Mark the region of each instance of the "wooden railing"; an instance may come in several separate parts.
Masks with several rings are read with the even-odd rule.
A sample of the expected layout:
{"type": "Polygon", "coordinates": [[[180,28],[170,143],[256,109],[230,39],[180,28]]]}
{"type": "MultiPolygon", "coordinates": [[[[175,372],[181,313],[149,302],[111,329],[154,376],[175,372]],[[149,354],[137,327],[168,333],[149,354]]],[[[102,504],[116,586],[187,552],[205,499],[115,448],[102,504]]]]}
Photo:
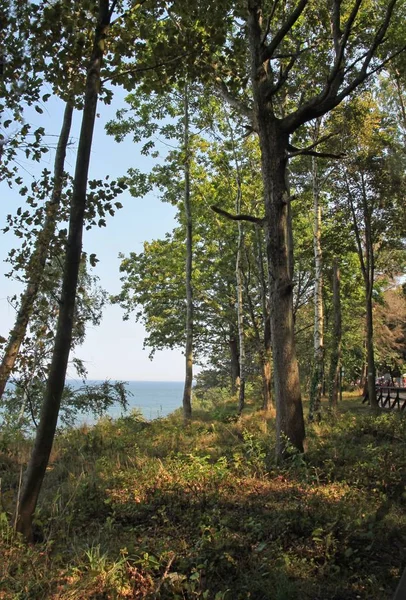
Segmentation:
{"type": "MultiPolygon", "coordinates": [[[[377,396],[378,404],[381,408],[388,410],[396,409],[401,411],[405,410],[406,404],[406,387],[384,386],[377,386],[376,391],[377,396]]],[[[369,405],[369,400],[368,396],[364,396],[363,403],[368,403],[369,405]]]]}
{"type": "Polygon", "coordinates": [[[405,600],[406,596],[406,567],[402,575],[397,588],[394,595],[393,600],[405,600]]]}

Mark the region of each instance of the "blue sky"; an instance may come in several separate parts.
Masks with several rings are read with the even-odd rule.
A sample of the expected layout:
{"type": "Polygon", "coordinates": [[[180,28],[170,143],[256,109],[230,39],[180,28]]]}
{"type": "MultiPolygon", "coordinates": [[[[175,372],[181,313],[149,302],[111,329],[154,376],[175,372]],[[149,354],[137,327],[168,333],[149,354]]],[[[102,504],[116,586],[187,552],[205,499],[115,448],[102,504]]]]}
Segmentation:
{"type": "MultiPolygon", "coordinates": [[[[158,352],[152,362],[148,357],[148,350],[143,350],[144,328],[132,321],[122,322],[122,309],[117,306],[108,306],[105,310],[102,324],[96,328],[89,328],[85,343],[76,354],[85,361],[90,379],[103,379],[181,381],[184,377],[184,358],[180,350],[158,352]]],[[[100,261],[93,272],[99,276],[101,285],[110,293],[117,293],[120,289],[118,252],[142,251],[144,241],[162,237],[175,226],[173,207],[160,201],[158,195],[152,194],[143,199],[135,199],[126,191],[119,199],[123,206],[114,217],[108,217],[106,228],[96,228],[84,234],[83,250],[89,253],[95,253],[100,261]]],[[[100,117],[96,123],[89,178],[102,178],[108,174],[113,178],[124,174],[130,166],[146,171],[151,165],[151,160],[141,155],[130,138],[119,145],[104,132],[104,125],[123,104],[123,93],[117,92],[110,108],[99,103],[100,117]]],[[[14,318],[14,312],[6,298],[21,291],[21,287],[3,275],[9,270],[4,260],[9,249],[18,243],[12,233],[0,234],[0,276],[1,280],[0,299],[1,318],[0,323],[0,335],[7,337],[14,318]]],[[[51,99],[44,106],[44,114],[40,115],[33,111],[27,112],[26,119],[34,126],[44,126],[47,134],[58,135],[61,125],[63,103],[56,99],[51,99]]],[[[6,183],[0,183],[2,205],[0,227],[4,227],[6,214],[15,211],[21,204],[22,199],[17,192],[9,189],[6,183]]],[[[54,152],[45,154],[41,165],[36,165],[26,159],[23,152],[19,158],[21,174],[28,183],[35,174],[44,168],[53,169],[54,152]]],[[[76,142],[80,126],[81,114],[75,112],[71,139],[76,142]]],[[[67,170],[74,171],[76,149],[71,148],[67,156],[67,170]]],[[[74,369],[70,366],[68,376],[75,377],[74,369]]]]}

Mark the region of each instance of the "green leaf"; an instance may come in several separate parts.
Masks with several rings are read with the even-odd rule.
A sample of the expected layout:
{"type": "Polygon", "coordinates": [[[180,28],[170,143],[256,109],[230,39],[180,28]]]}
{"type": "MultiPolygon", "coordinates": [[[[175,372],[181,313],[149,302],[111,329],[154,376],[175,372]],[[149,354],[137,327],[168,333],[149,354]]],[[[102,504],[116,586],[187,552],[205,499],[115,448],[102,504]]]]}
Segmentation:
{"type": "Polygon", "coordinates": [[[89,261],[91,266],[94,267],[96,266],[97,262],[99,262],[99,261],[96,256],[96,254],[92,253],[89,257],[89,261]]]}

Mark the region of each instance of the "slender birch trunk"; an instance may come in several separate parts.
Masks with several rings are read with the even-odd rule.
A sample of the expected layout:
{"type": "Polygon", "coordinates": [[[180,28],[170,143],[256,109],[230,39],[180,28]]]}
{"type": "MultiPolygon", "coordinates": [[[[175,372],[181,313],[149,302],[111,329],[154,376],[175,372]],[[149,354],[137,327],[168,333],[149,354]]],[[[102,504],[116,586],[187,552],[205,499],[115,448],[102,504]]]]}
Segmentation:
{"type": "MultiPolygon", "coordinates": [[[[322,213],[320,201],[320,190],[316,158],[312,157],[312,170],[314,223],[313,226],[313,239],[315,270],[314,293],[314,364],[310,390],[309,413],[309,421],[315,420],[320,421],[321,417],[321,401],[324,367],[324,326],[323,303],[323,285],[321,235],[322,217],[322,213]]],[[[320,122],[318,121],[317,125],[316,138],[318,137],[320,122]]]]}
{"type": "Polygon", "coordinates": [[[335,411],[337,407],[340,390],[341,354],[342,330],[341,300],[340,295],[340,271],[337,259],[335,259],[333,265],[333,296],[334,318],[333,344],[331,357],[329,383],[329,405],[331,410],[335,411]]]}
{"type": "Polygon", "coordinates": [[[189,132],[189,109],[188,86],[186,83],[184,91],[184,179],[184,205],[186,226],[186,256],[185,273],[186,295],[186,340],[185,355],[186,359],[185,380],[183,399],[183,410],[185,420],[189,420],[192,415],[192,408],[191,404],[193,377],[193,298],[192,275],[193,262],[192,247],[192,223],[191,204],[190,181],[190,155],[189,132]]]}
{"type": "Polygon", "coordinates": [[[377,411],[379,407],[376,392],[376,372],[374,350],[373,304],[373,288],[375,272],[375,261],[371,225],[371,214],[372,210],[368,205],[367,197],[364,178],[362,172],[361,175],[362,212],[365,230],[364,233],[364,240],[362,240],[354,204],[354,200],[347,180],[347,196],[353,220],[354,231],[356,239],[358,255],[365,288],[366,330],[367,376],[367,382],[368,398],[372,409],[377,411]]]}
{"type": "MultiPolygon", "coordinates": [[[[240,375],[239,388],[239,393],[238,412],[241,413],[245,405],[245,348],[244,325],[243,298],[243,287],[242,264],[243,247],[244,241],[243,227],[240,220],[238,223],[238,246],[236,264],[237,301],[237,315],[239,346],[239,371],[240,375]]],[[[238,179],[238,188],[236,206],[237,215],[240,211],[241,197],[241,184],[238,179]]]]}
{"type": "Polygon", "coordinates": [[[109,0],[99,0],[99,11],[91,57],[86,79],[85,98],[76,164],[70,212],[69,227],[65,258],[60,307],[50,370],[34,446],[26,472],[22,491],[17,509],[16,529],[28,540],[32,540],[32,521],[51,451],[53,443],[64,385],[72,337],[76,293],[82,249],[82,240],[88,176],[97,103],[100,87],[100,74],[105,47],[114,1],[110,10],[109,0]]]}
{"type": "Polygon", "coordinates": [[[231,388],[231,393],[234,397],[239,389],[239,381],[240,383],[239,374],[239,365],[238,342],[234,332],[230,330],[229,338],[230,360],[230,366],[231,388]]]}
{"type": "Polygon", "coordinates": [[[50,244],[54,235],[62,193],[66,153],[71,127],[73,110],[73,106],[69,101],[66,105],[54,163],[54,178],[52,195],[45,208],[45,219],[43,227],[37,238],[36,244],[27,269],[28,277],[27,285],[22,295],[14,326],[10,334],[0,367],[0,398],[1,398],[14,367],[21,346],[24,340],[31,315],[42,281],[50,244]]]}

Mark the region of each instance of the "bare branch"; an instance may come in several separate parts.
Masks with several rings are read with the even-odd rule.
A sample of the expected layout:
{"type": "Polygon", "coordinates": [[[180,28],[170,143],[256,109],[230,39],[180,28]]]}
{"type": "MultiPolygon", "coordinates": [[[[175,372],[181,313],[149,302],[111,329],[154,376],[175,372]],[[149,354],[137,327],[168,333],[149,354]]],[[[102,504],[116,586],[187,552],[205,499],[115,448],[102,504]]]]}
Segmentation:
{"type": "Polygon", "coordinates": [[[294,10],[286,19],[282,25],[280,29],[275,35],[269,45],[264,45],[261,58],[262,64],[267,60],[271,59],[275,51],[288,33],[292,28],[300,16],[307,5],[309,0],[300,0],[297,6],[294,10]]]}
{"type": "Polygon", "coordinates": [[[112,0],[112,3],[108,15],[109,13],[109,21],[110,21],[116,7],[118,0],[112,0]]]}
{"type": "MultiPolygon", "coordinates": [[[[270,31],[270,26],[272,18],[272,13],[270,14],[267,20],[267,23],[265,31],[261,40],[261,44],[262,46],[265,42],[268,35],[270,31]]],[[[276,5],[276,1],[275,4],[273,8],[274,9],[276,5]]]]}
{"type": "Polygon", "coordinates": [[[243,215],[245,214],[234,215],[214,205],[209,206],[214,212],[231,220],[238,221],[246,221],[261,225],[265,223],[265,218],[261,218],[255,217],[251,215],[243,215]]]}
{"type": "Polygon", "coordinates": [[[340,22],[340,14],[341,0],[334,0],[332,10],[332,34],[334,43],[335,53],[338,56],[340,40],[342,34],[340,22]]]}
{"type": "Polygon", "coordinates": [[[299,149],[289,144],[288,148],[292,151],[288,154],[288,158],[291,158],[302,155],[311,156],[322,158],[326,158],[339,159],[343,158],[347,155],[344,153],[339,153],[339,154],[324,152],[320,152],[308,149],[299,149]]]}
{"type": "Polygon", "coordinates": [[[352,83],[347,86],[339,96],[340,100],[344,98],[350,94],[358,85],[383,68],[390,62],[395,58],[406,50],[406,45],[397,51],[392,54],[386,59],[382,61],[375,67],[369,71],[361,77],[362,71],[360,76],[355,79],[352,83]]]}
{"type": "Polygon", "coordinates": [[[297,57],[302,53],[298,52],[292,56],[286,68],[281,72],[278,80],[276,84],[269,89],[267,93],[267,97],[269,98],[276,94],[281,88],[287,80],[289,73],[293,67],[296,62],[297,57]]]}
{"type": "MultiPolygon", "coordinates": [[[[306,150],[306,151],[314,149],[314,148],[335,136],[339,134],[333,132],[325,135],[317,139],[315,142],[308,146],[299,150],[306,150]]],[[[297,151],[291,144],[289,144],[288,149],[290,150],[297,151]]]]}
{"type": "Polygon", "coordinates": [[[135,67],[122,71],[113,73],[111,76],[105,78],[100,82],[103,84],[109,81],[111,81],[125,75],[135,73],[140,73],[149,71],[161,68],[166,66],[174,62],[177,62],[181,59],[185,57],[190,55],[190,53],[183,53],[185,54],[178,55],[167,60],[156,64],[144,67],[135,67]]]}
{"type": "MultiPolygon", "coordinates": [[[[351,33],[354,22],[359,10],[362,0],[356,0],[351,13],[349,17],[343,34],[338,46],[338,52],[336,55],[335,63],[332,70],[329,75],[328,80],[327,88],[334,83],[337,78],[339,85],[342,81],[344,74],[342,62],[343,62],[345,49],[348,42],[349,37],[351,33]]],[[[329,93],[328,88],[325,93],[329,93]]],[[[334,39],[335,44],[337,39],[334,39]]]]}
{"type": "Polygon", "coordinates": [[[227,86],[224,81],[218,78],[216,87],[218,91],[221,96],[232,108],[236,109],[238,113],[248,119],[252,125],[253,120],[253,116],[252,111],[249,107],[239,100],[228,90],[227,86]]]}
{"type": "Polygon", "coordinates": [[[270,31],[270,26],[277,7],[279,0],[274,0],[273,7],[272,5],[271,11],[268,17],[267,22],[266,28],[261,40],[261,47],[265,42],[267,37],[270,31]]]}

